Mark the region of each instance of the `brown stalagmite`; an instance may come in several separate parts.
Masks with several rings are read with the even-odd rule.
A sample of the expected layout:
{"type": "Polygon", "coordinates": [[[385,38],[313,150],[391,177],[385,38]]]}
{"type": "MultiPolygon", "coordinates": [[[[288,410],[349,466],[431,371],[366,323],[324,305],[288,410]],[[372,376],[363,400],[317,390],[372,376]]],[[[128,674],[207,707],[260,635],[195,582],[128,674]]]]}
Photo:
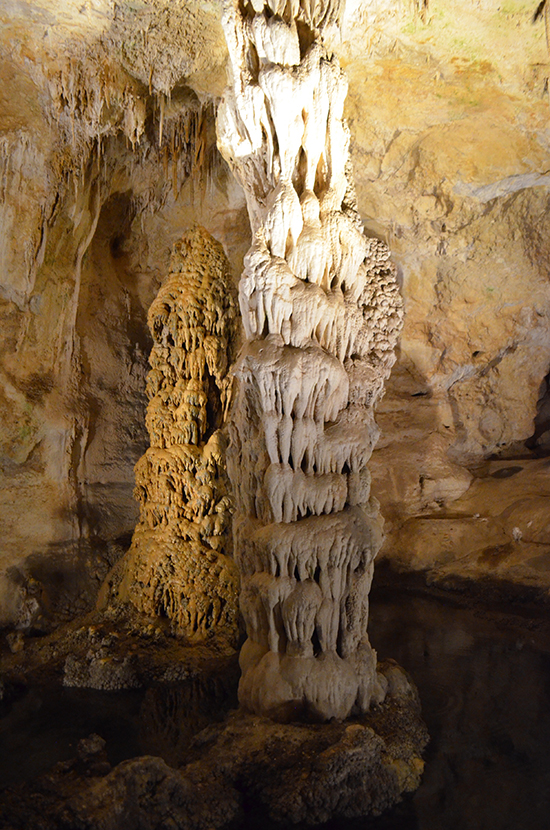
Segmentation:
{"type": "Polygon", "coordinates": [[[243,3],[227,2],[223,23],[230,54],[230,83],[218,113],[218,146],[245,190],[254,239],[245,261],[239,296],[246,341],[234,370],[240,384],[233,411],[228,469],[236,495],[235,554],[242,575],[241,607],[249,636],[241,651],[240,701],[247,709],[282,720],[305,713],[320,719],[345,718],[383,699],[386,686],[367,636],[368,602],[374,559],[382,542],[382,522],[376,500],[370,496],[370,476],[366,467],[378,434],[372,411],[395,359],[394,349],[402,322],[402,303],[386,244],[365,237],[356,206],[349,161],[349,131],[342,115],[348,85],[336,58],[325,46],[341,15],[341,2],[243,3]]]}
{"type": "Polygon", "coordinates": [[[236,342],[238,314],[232,292],[230,268],[222,248],[203,228],[195,227],[174,246],[170,273],[149,310],[148,323],[154,341],[147,384],[148,403],[146,421],[151,446],[137,464],[135,495],[140,505],[140,517],[131,546],[121,565],[119,587],[111,589],[118,601],[130,602],[142,613],[169,618],[176,634],[202,639],[211,631],[225,629],[231,636],[236,631],[238,611],[238,573],[231,555],[230,531],[232,507],[225,464],[225,437],[222,428],[229,397],[228,372],[236,342]]]}

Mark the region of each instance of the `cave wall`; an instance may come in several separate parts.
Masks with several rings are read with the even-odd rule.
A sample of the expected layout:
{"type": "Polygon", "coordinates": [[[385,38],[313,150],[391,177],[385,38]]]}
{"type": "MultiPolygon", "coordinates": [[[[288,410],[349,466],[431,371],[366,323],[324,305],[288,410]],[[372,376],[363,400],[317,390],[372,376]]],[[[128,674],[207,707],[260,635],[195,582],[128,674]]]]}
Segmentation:
{"type": "Polygon", "coordinates": [[[145,449],[145,377],[151,343],[145,317],[167,268],[173,243],[196,220],[222,241],[237,267],[249,242],[242,198],[215,151],[214,109],[201,90],[206,83],[215,90],[217,73],[223,88],[225,58],[218,9],[202,10],[199,4],[174,9],[169,2],[119,6],[113,3],[21,3],[0,12],[2,27],[1,157],[2,183],[0,326],[0,522],[4,533],[0,551],[0,621],[17,619],[21,625],[48,625],[48,616],[70,616],[89,605],[106,570],[129,542],[139,512],[133,497],[133,466],[145,449]]]}
{"type": "MultiPolygon", "coordinates": [[[[411,4],[407,22],[392,4],[377,4],[366,41],[348,41],[350,91],[347,110],[352,134],[359,208],[367,230],[387,240],[401,277],[406,313],[399,358],[376,418],[383,432],[373,459],[373,486],[386,517],[386,544],[381,554],[396,567],[429,571],[429,580],[445,584],[450,575],[501,578],[535,586],[547,585],[548,533],[538,511],[548,509],[543,459],[548,447],[545,383],[550,361],[549,314],[549,169],[548,94],[549,59],[543,21],[533,22],[533,3],[450,2],[426,4],[424,16],[419,4],[411,4]],[[504,486],[504,475],[517,475],[504,486]]],[[[350,23],[362,16],[360,5],[350,23]]]]}
{"type": "MultiPolygon", "coordinates": [[[[127,543],[137,518],[132,467],[145,448],[144,388],[149,346],[145,315],[166,271],[173,242],[197,220],[222,243],[238,280],[250,236],[243,195],[216,151],[214,112],[225,83],[225,54],[219,2],[20,1],[0,9],[0,474],[0,620],[38,625],[49,615],[69,616],[91,603],[98,582],[127,543]]],[[[428,567],[441,560],[442,544],[422,543],[420,556],[398,540],[410,522],[459,506],[477,484],[476,471],[492,454],[520,452],[533,433],[550,364],[549,227],[550,142],[548,100],[549,59],[542,22],[532,23],[533,3],[520,0],[409,3],[392,0],[349,2],[342,42],[334,44],[351,83],[346,105],[359,212],[369,233],[385,240],[393,253],[406,306],[399,358],[377,416],[383,435],[373,458],[373,484],[387,519],[385,556],[398,558],[401,566],[428,567]]],[[[539,416],[536,436],[543,451],[545,423],[539,416]]]]}

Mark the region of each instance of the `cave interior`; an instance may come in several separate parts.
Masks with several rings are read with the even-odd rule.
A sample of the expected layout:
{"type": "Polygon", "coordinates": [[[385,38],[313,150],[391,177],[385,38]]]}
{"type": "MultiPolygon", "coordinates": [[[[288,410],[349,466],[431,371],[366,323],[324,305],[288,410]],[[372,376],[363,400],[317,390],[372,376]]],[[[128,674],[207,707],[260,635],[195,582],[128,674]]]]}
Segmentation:
{"type": "Polygon", "coordinates": [[[0,825],[9,828],[170,828],[347,825],[370,812],[372,828],[546,828],[550,805],[550,604],[550,4],[524,0],[354,0],[343,3],[209,0],[20,0],[0,4],[0,811],[0,825]],[[351,281],[311,284],[302,318],[295,283],[284,283],[294,304],[284,320],[255,300],[259,282],[301,273],[306,242],[323,226],[337,175],[344,184],[337,206],[348,233],[360,226],[358,246],[382,274],[384,300],[368,299],[385,313],[375,369],[360,373],[362,340],[348,353],[330,333],[321,293],[358,308],[351,281]],[[356,450],[353,424],[327,405],[324,432],[360,455],[362,475],[344,455],[340,468],[322,470],[312,451],[283,457],[284,430],[272,426],[258,378],[282,374],[284,352],[305,377],[339,378],[346,413],[359,406],[368,448],[356,450]],[[369,555],[355,563],[369,639],[334,635],[336,659],[319,669],[330,623],[316,623],[337,578],[323,582],[316,563],[260,578],[251,565],[289,542],[293,526],[310,527],[316,513],[323,513],[323,531],[307,532],[307,551],[333,534],[362,538],[369,555]],[[420,762],[415,753],[427,734],[393,712],[401,755],[392,756],[396,792],[352,789],[353,770],[340,779],[314,720],[329,721],[330,740],[367,764],[357,701],[362,693],[369,728],[377,729],[376,651],[385,671],[383,686],[412,706],[415,683],[430,740],[420,762]],[[334,151],[312,167],[313,128],[305,151],[292,150],[292,111],[307,121],[298,80],[318,32],[324,37],[321,59],[338,94],[336,60],[347,78],[342,134],[329,130],[334,151]],[[246,118],[225,90],[239,84],[237,53],[244,56],[243,78],[271,102],[255,157],[231,139],[231,126],[246,118]],[[238,721],[238,694],[254,718],[273,717],[265,731],[270,765],[237,796],[216,767],[217,746],[234,745],[229,766],[240,774],[257,750],[249,721],[238,721]],[[283,75],[297,82],[282,108],[268,84],[280,27],[293,32],[283,75]],[[320,808],[315,775],[357,796],[357,813],[320,808]],[[306,636],[284,637],[293,607],[314,607],[306,636]],[[312,792],[301,789],[299,809],[290,797],[304,756],[312,792]],[[307,479],[324,475],[328,495],[308,496],[307,479]],[[295,721],[281,702],[285,695],[306,700],[295,721]],[[360,649],[367,680],[346,679],[360,649]],[[231,13],[242,21],[238,38],[226,37],[231,13]],[[316,705],[320,688],[333,685],[333,702],[316,705]],[[206,789],[210,775],[220,798],[188,796],[206,789]],[[320,322],[308,335],[313,296],[320,322]],[[307,684],[292,665],[308,659],[307,684]],[[295,233],[295,202],[304,217],[295,233]],[[307,726],[307,751],[296,750],[307,726]],[[397,662],[415,681],[407,687],[397,662]],[[270,454],[269,429],[279,442],[270,454]],[[175,479],[186,497],[173,497],[175,479]]]}

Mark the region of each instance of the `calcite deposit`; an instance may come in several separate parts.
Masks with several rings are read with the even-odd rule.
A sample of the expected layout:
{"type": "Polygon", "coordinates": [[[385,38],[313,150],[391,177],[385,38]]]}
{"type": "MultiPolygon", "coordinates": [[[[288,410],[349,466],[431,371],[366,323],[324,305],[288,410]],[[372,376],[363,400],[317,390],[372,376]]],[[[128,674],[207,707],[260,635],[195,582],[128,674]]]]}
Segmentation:
{"type": "Polygon", "coordinates": [[[341,6],[331,3],[297,3],[287,6],[272,0],[243,9],[237,2],[226,5],[224,27],[230,55],[230,83],[218,113],[218,145],[244,190],[254,238],[245,260],[239,295],[246,341],[235,368],[240,390],[232,413],[229,471],[236,495],[235,552],[242,576],[241,606],[249,636],[241,652],[240,702],[250,710],[284,720],[305,713],[322,719],[343,718],[384,698],[384,685],[376,675],[376,657],[367,637],[368,599],[374,559],[383,539],[377,502],[370,497],[370,478],[366,465],[378,434],[372,413],[394,361],[394,349],[402,318],[402,304],[386,244],[366,238],[357,212],[349,162],[350,135],[342,114],[348,85],[337,61],[325,42],[338,26],[341,6]]]}
{"type": "Polygon", "coordinates": [[[212,723],[196,735],[203,718],[200,701],[218,704],[210,676],[205,699],[193,696],[193,683],[157,690],[144,700],[138,717],[147,728],[146,746],[156,743],[163,757],[150,754],[125,760],[113,768],[108,764],[103,741],[97,734],[79,741],[77,758],[60,763],[36,782],[0,797],[0,820],[15,830],[63,830],[75,828],[82,830],[157,830],[164,827],[192,830],[229,830],[252,821],[257,825],[318,826],[332,819],[338,823],[382,813],[404,793],[417,789],[424,766],[421,755],[427,741],[426,729],[420,717],[418,699],[409,686],[402,670],[390,661],[381,667],[388,679],[388,693],[383,705],[352,723],[334,721],[329,724],[279,724],[259,716],[233,710],[222,723],[212,723]],[[187,727],[191,735],[174,748],[173,741],[187,727]]]}
{"type": "MultiPolygon", "coordinates": [[[[221,27],[221,1],[173,0],[115,3],[110,0],[23,0],[0,4],[0,516],[0,622],[28,630],[51,627],[92,607],[103,576],[127,547],[138,517],[133,470],[147,443],[144,388],[150,342],[146,313],[167,270],[173,244],[196,220],[221,241],[236,274],[251,240],[244,195],[217,152],[213,115],[225,86],[227,49],[221,27]]],[[[420,4],[398,0],[347,0],[341,33],[332,42],[350,82],[345,104],[359,213],[369,234],[385,240],[391,249],[407,311],[396,362],[376,417],[382,435],[370,463],[374,490],[386,519],[383,555],[404,569],[419,568],[435,579],[442,567],[475,579],[495,574],[492,557],[479,557],[463,532],[451,546],[445,536],[428,547],[414,529],[421,523],[439,537],[442,517],[452,518],[464,503],[464,527],[488,517],[505,530],[514,555],[499,562],[498,578],[548,586],[548,547],[531,557],[525,541],[538,520],[518,476],[509,481],[521,520],[510,527],[496,479],[489,514],[475,498],[478,474],[491,454],[520,457],[526,479],[539,478],[537,456],[548,452],[550,343],[548,57],[543,19],[533,24],[534,0],[431,0],[425,14],[418,14],[420,4]],[[517,525],[522,541],[511,535],[517,525]]],[[[263,62],[273,56],[260,22],[254,24],[263,62]]],[[[310,262],[303,234],[302,260],[310,262]]]]}
{"type": "Polygon", "coordinates": [[[129,551],[104,588],[103,604],[109,599],[129,603],[145,614],[169,618],[175,633],[199,639],[216,629],[234,632],[237,624],[238,573],[231,554],[230,529],[232,508],[225,465],[225,438],[222,429],[230,391],[228,370],[238,337],[236,304],[232,294],[230,269],[222,248],[205,230],[197,226],[177,243],[172,254],[170,273],[149,310],[148,321],[154,343],[147,382],[148,403],[146,421],[151,445],[136,466],[136,497],[140,505],[140,519],[129,551]]]}

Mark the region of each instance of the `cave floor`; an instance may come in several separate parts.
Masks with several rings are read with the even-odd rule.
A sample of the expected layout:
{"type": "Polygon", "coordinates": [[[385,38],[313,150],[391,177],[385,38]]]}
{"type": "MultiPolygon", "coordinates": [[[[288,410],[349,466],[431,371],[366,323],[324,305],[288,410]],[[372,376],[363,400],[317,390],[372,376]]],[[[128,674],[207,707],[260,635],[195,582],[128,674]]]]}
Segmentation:
{"type": "MultiPolygon", "coordinates": [[[[550,620],[543,605],[525,603],[521,597],[488,588],[486,593],[466,591],[465,584],[449,592],[417,580],[381,569],[371,595],[370,637],[381,659],[392,657],[411,674],[419,690],[423,715],[431,736],[422,783],[415,794],[367,825],[375,829],[430,830],[436,827],[546,830],[550,798],[550,761],[547,750],[550,740],[550,620]]],[[[34,829],[27,814],[18,825],[15,806],[44,796],[51,766],[73,764],[80,740],[96,732],[106,741],[105,769],[98,765],[95,776],[125,759],[145,755],[159,756],[176,768],[184,758],[195,733],[221,719],[235,706],[238,675],[234,653],[185,647],[160,634],[119,633],[123,651],[139,652],[138,664],[148,667],[149,679],[142,688],[106,691],[61,686],[61,647],[51,634],[26,645],[27,669],[23,671],[21,655],[13,655],[9,672],[3,671],[4,684],[12,690],[3,702],[0,723],[2,795],[0,809],[6,827],[34,829]],[[59,649],[57,659],[39,662],[39,640],[49,649],[59,649]],[[171,675],[159,671],[165,660],[180,660],[184,668],[171,675]]],[[[76,649],[90,651],[90,637],[103,643],[116,632],[88,619],[74,624],[65,639],[76,649]]],[[[238,827],[269,828],[269,821],[251,805],[238,827]]],[[[364,821],[340,821],[329,826],[353,830],[366,826],[364,821]]]]}

